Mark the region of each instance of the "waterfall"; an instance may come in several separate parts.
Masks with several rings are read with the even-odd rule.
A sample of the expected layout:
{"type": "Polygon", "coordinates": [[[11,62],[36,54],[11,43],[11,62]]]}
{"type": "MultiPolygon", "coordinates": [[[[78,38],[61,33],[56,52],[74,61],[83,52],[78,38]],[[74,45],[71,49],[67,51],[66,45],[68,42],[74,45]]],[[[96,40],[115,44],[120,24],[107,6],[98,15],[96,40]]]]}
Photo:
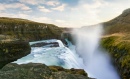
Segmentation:
{"type": "Polygon", "coordinates": [[[75,35],[76,41],[76,50],[78,55],[83,59],[83,63],[85,66],[84,68],[86,72],[88,72],[92,74],[88,74],[88,75],[97,79],[120,79],[115,69],[111,63],[109,55],[105,52],[101,50],[100,51],[99,43],[101,36],[103,32],[102,25],[96,25],[98,26],[84,27],[80,29],[74,30],[74,32],[73,33],[77,35],[75,35]]]}
{"type": "Polygon", "coordinates": [[[32,42],[30,42],[30,46],[31,45],[38,43],[47,42],[45,43],[57,42],[59,45],[59,47],[47,47],[49,46],[45,47],[47,46],[39,47],[31,47],[31,53],[28,55],[22,58],[17,60],[18,61],[16,61],[12,63],[22,64],[26,64],[31,62],[32,63],[42,63],[50,66],[51,65],[61,66],[68,69],[73,68],[83,69],[84,65],[83,67],[82,59],[77,55],[75,51],[75,47],[72,44],[68,46],[73,50],[72,52],[69,48],[65,47],[63,43],[62,42],[62,41],[56,39],[52,39],[50,40],[44,40],[32,42]]]}
{"type": "Polygon", "coordinates": [[[52,65],[61,66],[68,69],[72,68],[83,69],[87,72],[89,77],[99,79],[120,79],[115,69],[111,63],[109,55],[105,52],[101,50],[100,49],[99,45],[101,34],[102,36],[102,26],[100,25],[97,26],[87,27],[75,30],[73,32],[75,35],[76,42],[76,46],[72,45],[71,42],[66,39],[66,41],[68,44],[68,48],[64,46],[64,45],[61,41],[56,39],[44,40],[32,42],[30,42],[30,46],[31,45],[38,43],[42,43],[42,42],[46,43],[57,42],[59,45],[59,47],[44,46],[40,47],[31,47],[31,53],[28,55],[12,63],[24,64],[32,62],[33,63],[41,63],[45,64],[49,66],[52,65]]]}

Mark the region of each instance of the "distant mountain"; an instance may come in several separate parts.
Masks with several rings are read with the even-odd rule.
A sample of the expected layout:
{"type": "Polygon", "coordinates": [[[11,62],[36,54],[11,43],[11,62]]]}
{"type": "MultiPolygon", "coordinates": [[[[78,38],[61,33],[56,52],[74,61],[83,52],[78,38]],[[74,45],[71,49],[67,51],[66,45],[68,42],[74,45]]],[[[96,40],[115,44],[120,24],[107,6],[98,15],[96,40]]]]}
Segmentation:
{"type": "Polygon", "coordinates": [[[58,27],[57,26],[52,24],[40,23],[24,19],[16,18],[0,17],[0,41],[3,40],[10,39],[17,40],[15,39],[20,40],[33,41],[37,40],[48,39],[52,38],[50,39],[56,38],[54,39],[59,39],[62,32],[62,30],[58,27]]]}
{"type": "Polygon", "coordinates": [[[130,33],[130,8],[125,10],[122,12],[122,14],[115,18],[107,22],[105,22],[103,23],[105,31],[105,34],[109,34],[118,33],[130,33]]]}

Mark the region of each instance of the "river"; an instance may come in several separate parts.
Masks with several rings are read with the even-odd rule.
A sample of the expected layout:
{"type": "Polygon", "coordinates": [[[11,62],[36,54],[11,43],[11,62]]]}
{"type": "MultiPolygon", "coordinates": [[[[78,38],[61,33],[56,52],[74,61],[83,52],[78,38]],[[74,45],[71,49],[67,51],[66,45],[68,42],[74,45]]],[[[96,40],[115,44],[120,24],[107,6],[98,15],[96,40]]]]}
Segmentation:
{"type": "Polygon", "coordinates": [[[93,78],[100,79],[120,79],[117,73],[117,72],[111,63],[109,55],[104,51],[100,50],[99,41],[100,43],[101,29],[102,29],[101,26],[99,26],[97,27],[78,30],[75,30],[74,33],[76,33],[76,46],[72,45],[71,42],[66,39],[66,41],[68,45],[68,47],[64,47],[66,46],[59,40],[55,39],[45,40],[30,42],[30,46],[31,45],[38,43],[43,43],[41,42],[47,43],[51,43],[56,42],[60,45],[57,47],[46,46],[36,47],[31,47],[31,53],[28,55],[12,63],[22,64],[31,63],[43,63],[49,66],[52,65],[61,66],[68,69],[72,68],[83,69],[88,73],[88,76],[93,78]]]}

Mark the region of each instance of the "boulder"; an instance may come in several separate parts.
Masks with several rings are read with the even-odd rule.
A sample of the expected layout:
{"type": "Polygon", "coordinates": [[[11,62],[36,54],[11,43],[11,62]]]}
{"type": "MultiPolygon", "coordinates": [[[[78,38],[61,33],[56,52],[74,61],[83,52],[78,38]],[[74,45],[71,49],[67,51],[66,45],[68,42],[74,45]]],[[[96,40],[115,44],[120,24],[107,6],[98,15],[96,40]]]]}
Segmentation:
{"type": "MultiPolygon", "coordinates": [[[[50,68],[44,64],[36,63],[31,63],[19,65],[14,63],[9,63],[11,64],[8,64],[1,69],[0,72],[0,79],[91,79],[87,77],[87,74],[86,76],[79,74],[75,74],[66,72],[64,68],[63,70],[61,67],[62,71],[59,71],[55,72],[50,68]]],[[[58,66],[57,68],[59,69],[58,66]]]]}

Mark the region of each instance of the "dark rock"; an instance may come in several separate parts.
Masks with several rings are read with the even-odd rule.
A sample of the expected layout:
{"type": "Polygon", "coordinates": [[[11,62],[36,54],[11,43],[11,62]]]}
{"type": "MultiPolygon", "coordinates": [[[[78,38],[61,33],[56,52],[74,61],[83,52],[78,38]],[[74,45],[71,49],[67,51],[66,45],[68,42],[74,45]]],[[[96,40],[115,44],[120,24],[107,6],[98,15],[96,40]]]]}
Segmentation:
{"type": "Polygon", "coordinates": [[[26,64],[21,65],[13,64],[9,64],[4,67],[0,70],[0,79],[49,79],[50,75],[51,75],[51,71],[48,67],[43,64],[35,64],[29,63],[31,64],[28,64],[24,65],[26,64]]]}
{"type": "Polygon", "coordinates": [[[41,43],[32,44],[31,47],[59,47],[59,46],[58,42],[53,42],[49,43],[43,42],[39,42],[41,43]]]}
{"type": "Polygon", "coordinates": [[[19,65],[11,63],[9,64],[8,64],[0,70],[0,79],[90,79],[86,76],[85,76],[78,74],[74,74],[68,73],[64,71],[53,72],[49,67],[43,64],[33,63],[19,65]]]}
{"type": "Polygon", "coordinates": [[[15,41],[11,42],[0,42],[0,69],[5,65],[11,62],[16,61],[16,60],[29,54],[31,50],[30,46],[28,42],[20,41],[15,41]]]}
{"type": "Polygon", "coordinates": [[[65,72],[59,71],[61,72],[57,72],[53,73],[53,77],[52,75],[53,79],[88,79],[90,78],[80,75],[77,74],[73,75],[75,74],[70,74],[65,72]]]}

